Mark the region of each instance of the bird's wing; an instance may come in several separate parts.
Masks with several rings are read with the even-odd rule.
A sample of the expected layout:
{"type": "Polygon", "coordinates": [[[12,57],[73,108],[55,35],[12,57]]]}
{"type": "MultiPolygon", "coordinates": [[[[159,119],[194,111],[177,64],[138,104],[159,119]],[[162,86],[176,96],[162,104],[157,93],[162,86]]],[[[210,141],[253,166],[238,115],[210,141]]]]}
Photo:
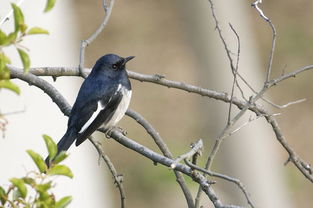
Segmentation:
{"type": "Polygon", "coordinates": [[[93,115],[98,109],[98,103],[101,99],[104,106],[114,94],[119,87],[115,85],[104,84],[106,85],[101,85],[91,79],[87,78],[82,85],[80,89],[75,102],[72,109],[68,122],[68,130],[73,130],[77,133],[79,133],[83,127],[90,119],[93,115]]]}
{"type": "Polygon", "coordinates": [[[106,124],[112,117],[123,97],[123,95],[121,91],[120,91],[118,87],[114,92],[115,93],[110,93],[109,92],[110,96],[104,96],[103,99],[98,100],[96,109],[82,127],[79,132],[80,133],[76,141],[76,146],[77,146],[83,142],[95,131],[103,124],[106,124]]]}

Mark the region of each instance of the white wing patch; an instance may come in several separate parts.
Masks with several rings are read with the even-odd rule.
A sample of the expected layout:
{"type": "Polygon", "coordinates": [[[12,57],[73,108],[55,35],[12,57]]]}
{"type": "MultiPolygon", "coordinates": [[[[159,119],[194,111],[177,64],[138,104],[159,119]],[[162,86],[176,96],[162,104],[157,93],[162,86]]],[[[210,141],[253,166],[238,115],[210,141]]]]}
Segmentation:
{"type": "Polygon", "coordinates": [[[89,119],[84,125],[79,132],[80,133],[84,132],[90,125],[95,119],[100,112],[102,110],[106,107],[102,105],[100,101],[98,101],[98,105],[97,109],[92,115],[89,119]]]}
{"type": "Polygon", "coordinates": [[[117,90],[115,94],[119,92],[121,90],[122,86],[123,85],[119,84],[117,90]]]}

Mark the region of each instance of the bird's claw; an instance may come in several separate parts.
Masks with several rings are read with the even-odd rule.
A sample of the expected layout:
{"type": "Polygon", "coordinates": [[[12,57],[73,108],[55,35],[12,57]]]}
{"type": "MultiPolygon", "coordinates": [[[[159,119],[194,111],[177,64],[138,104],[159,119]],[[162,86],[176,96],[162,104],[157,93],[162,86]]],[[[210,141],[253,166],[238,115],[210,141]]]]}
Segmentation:
{"type": "Polygon", "coordinates": [[[127,135],[127,131],[121,128],[122,127],[117,127],[115,126],[110,128],[106,131],[106,133],[105,134],[108,139],[112,137],[112,134],[114,130],[121,132],[125,137],[127,135]]]}

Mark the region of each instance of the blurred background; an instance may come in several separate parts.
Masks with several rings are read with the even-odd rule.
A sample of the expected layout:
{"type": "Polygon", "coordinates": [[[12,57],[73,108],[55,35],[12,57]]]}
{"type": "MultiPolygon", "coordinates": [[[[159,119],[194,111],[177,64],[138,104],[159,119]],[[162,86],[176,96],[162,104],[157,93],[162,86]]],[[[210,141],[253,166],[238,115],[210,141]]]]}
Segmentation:
{"type": "MultiPolygon", "coordinates": [[[[91,68],[98,58],[107,53],[114,53],[124,56],[136,55],[136,58],[127,65],[129,70],[147,74],[162,74],[168,79],[180,81],[221,92],[231,92],[232,76],[223,46],[217,36],[208,1],[204,0],[191,1],[185,0],[135,0],[133,1],[116,1],[109,23],[103,33],[86,50],[86,67],[91,68]]],[[[246,187],[257,207],[298,207],[309,208],[312,202],[313,185],[292,165],[283,166],[287,156],[264,119],[258,119],[225,140],[216,158],[213,169],[218,172],[240,179],[246,187]]],[[[160,86],[132,80],[133,96],[130,107],[144,116],[159,132],[175,156],[179,155],[189,150],[190,143],[202,138],[205,144],[204,154],[198,164],[203,165],[215,139],[226,124],[229,105],[215,100],[160,86]]],[[[21,4],[27,23],[46,28],[50,31],[51,35],[44,37],[38,37],[25,41],[25,45],[29,47],[33,66],[77,66],[80,40],[85,39],[96,30],[104,16],[101,0],[57,1],[56,8],[49,14],[41,14],[45,4],[40,5],[35,1],[28,0],[21,4]]],[[[10,160],[1,156],[0,161],[3,165],[0,174],[0,184],[5,183],[8,178],[22,174],[31,169],[31,163],[24,150],[29,149],[44,153],[44,145],[39,135],[45,133],[58,140],[65,131],[67,120],[50,99],[40,91],[21,82],[17,82],[22,88],[22,95],[17,98],[4,91],[0,93],[1,112],[24,110],[19,114],[8,116],[9,124],[5,139],[0,140],[0,154],[11,154],[10,160]]],[[[118,144],[112,140],[103,139],[103,148],[115,165],[118,172],[123,174],[128,207],[183,207],[187,207],[182,193],[171,170],[160,165],[154,166],[152,162],[118,144]]],[[[272,35],[269,26],[250,5],[254,1],[241,1],[230,0],[216,2],[216,11],[227,42],[234,54],[237,50],[236,37],[229,27],[229,22],[233,25],[240,37],[241,47],[239,70],[255,89],[259,90],[265,79],[272,35]]],[[[313,2],[306,0],[297,1],[288,0],[284,1],[264,1],[260,7],[276,26],[278,34],[273,66],[272,78],[306,65],[312,64],[313,48],[312,29],[309,25],[312,19],[313,2]]],[[[75,177],[73,181],[59,181],[57,192],[73,195],[74,200],[70,207],[120,207],[119,195],[104,164],[98,165],[98,155],[89,142],[85,142],[78,148],[70,148],[71,155],[67,163],[73,170],[75,177]]],[[[313,118],[312,105],[312,72],[307,72],[293,79],[289,79],[270,90],[266,97],[280,105],[306,97],[306,102],[291,106],[285,109],[277,109],[265,104],[274,113],[282,113],[277,118],[283,133],[292,147],[309,163],[313,163],[312,151],[313,145],[310,124],[313,118]]],[[[243,195],[235,185],[221,180],[213,179],[219,181],[214,187],[224,203],[246,205],[243,195]]],[[[128,131],[128,136],[156,151],[158,150],[144,130],[132,119],[125,117],[119,125],[128,131]]],[[[66,97],[72,105],[81,81],[81,78],[63,77],[54,82],[48,78],[66,97]]],[[[198,188],[189,178],[185,178],[194,195],[198,188]]],[[[8,0],[1,9],[1,16],[6,15],[10,7],[8,0]]],[[[247,114],[237,125],[246,122],[252,114],[247,114]]],[[[206,198],[202,204],[206,207],[213,207],[206,198]]],[[[248,98],[251,94],[250,90],[244,88],[248,98]]],[[[5,27],[13,26],[10,22],[5,27]]],[[[238,111],[234,108],[233,116],[238,111]]]]}

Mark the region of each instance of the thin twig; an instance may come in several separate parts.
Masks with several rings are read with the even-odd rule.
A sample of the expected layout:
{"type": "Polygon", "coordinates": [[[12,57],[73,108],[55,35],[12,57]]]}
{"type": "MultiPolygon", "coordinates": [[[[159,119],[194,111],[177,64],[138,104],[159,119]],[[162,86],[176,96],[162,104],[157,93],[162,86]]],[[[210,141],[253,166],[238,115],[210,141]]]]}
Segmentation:
{"type": "Polygon", "coordinates": [[[0,115],[5,116],[15,115],[18,114],[25,113],[26,109],[22,109],[24,110],[19,110],[11,111],[3,113],[0,113],[0,115]]]}
{"type": "Polygon", "coordinates": [[[258,4],[261,4],[262,2],[262,0],[259,0],[255,1],[255,2],[251,4],[251,6],[255,7],[255,8],[263,19],[267,21],[269,20],[269,18],[265,16],[263,12],[258,6],[258,4]]]}
{"type": "Polygon", "coordinates": [[[253,208],[255,207],[255,206],[251,200],[248,193],[245,188],[244,186],[239,179],[233,178],[229,176],[222,174],[207,170],[199,167],[191,163],[186,159],[184,160],[187,165],[192,168],[202,172],[203,173],[210,175],[210,176],[220,178],[225,180],[236,184],[243,193],[246,199],[248,204],[253,208]]]}
{"type": "Polygon", "coordinates": [[[287,79],[296,77],[297,75],[305,71],[307,71],[313,69],[313,65],[307,65],[309,66],[305,66],[291,72],[286,74],[284,74],[278,77],[277,78],[270,81],[269,80],[269,84],[270,88],[271,86],[275,86],[276,85],[282,81],[286,80],[287,79]]]}
{"type": "Polygon", "coordinates": [[[228,47],[226,40],[223,35],[222,30],[219,24],[219,23],[215,10],[215,6],[213,2],[213,0],[208,0],[210,5],[211,9],[212,16],[215,23],[215,28],[218,32],[219,37],[222,42],[223,45],[227,56],[230,64],[231,69],[234,73],[235,69],[235,66],[233,62],[234,62],[231,56],[231,51],[228,47]]]}
{"type": "MultiPolygon", "coordinates": [[[[276,108],[281,109],[285,108],[291,105],[300,103],[305,101],[307,99],[301,99],[296,101],[292,101],[287,103],[283,105],[279,105],[274,103],[268,99],[263,96],[260,98],[265,102],[276,108]]],[[[241,74],[237,72],[238,77],[242,80],[251,91],[255,94],[259,93],[254,89],[253,88],[245,79],[241,74]]],[[[272,86],[276,85],[271,83],[274,81],[273,80],[268,83],[272,86]]],[[[311,67],[307,68],[310,69],[311,69],[311,67]]],[[[293,75],[289,76],[292,77],[292,76],[293,75]]]]}
{"type": "Polygon", "coordinates": [[[272,46],[271,48],[269,60],[267,72],[266,80],[265,84],[266,83],[270,80],[272,69],[274,53],[276,48],[276,42],[277,34],[275,26],[273,24],[270,19],[266,22],[268,22],[270,27],[271,27],[272,31],[272,46]]]}
{"type": "MultiPolygon", "coordinates": [[[[266,115],[259,115],[253,118],[250,117],[248,120],[248,121],[245,122],[238,127],[227,134],[226,133],[223,137],[223,139],[231,136],[236,133],[249,124],[254,121],[259,119],[260,118],[264,117],[266,115]]],[[[277,116],[282,114],[278,113],[276,114],[272,114],[272,116],[277,116]]]]}
{"type": "Polygon", "coordinates": [[[261,99],[273,106],[280,109],[286,108],[290,106],[291,105],[298,104],[303,102],[307,100],[305,98],[294,101],[289,102],[285,104],[281,105],[276,104],[264,98],[261,99]]]}
{"type": "Polygon", "coordinates": [[[181,155],[177,157],[171,165],[171,168],[174,169],[175,169],[175,168],[179,162],[186,159],[191,157],[196,154],[201,154],[201,152],[203,148],[203,143],[202,139],[199,139],[195,144],[191,145],[191,150],[186,153],[181,155]]]}
{"type": "Polygon", "coordinates": [[[125,208],[125,203],[126,197],[124,189],[122,182],[123,182],[123,177],[119,174],[117,172],[113,164],[110,159],[104,152],[102,149],[101,144],[100,144],[92,137],[89,138],[90,141],[94,146],[105,163],[106,164],[114,179],[114,183],[116,184],[120,194],[121,204],[121,208],[125,208]]]}
{"type": "Polygon", "coordinates": [[[263,11],[257,5],[262,3],[262,0],[257,0],[250,6],[253,6],[264,20],[268,23],[272,31],[272,44],[270,53],[269,57],[269,61],[266,75],[266,79],[265,84],[266,84],[269,82],[271,74],[273,61],[273,58],[276,46],[276,40],[277,34],[276,29],[274,25],[269,18],[265,16],[263,11]]]}
{"type": "MultiPolygon", "coordinates": [[[[9,19],[13,14],[13,9],[11,9],[6,16],[3,17],[0,22],[0,28],[8,19],[9,21],[9,19]]],[[[21,6],[24,1],[25,0],[20,0],[17,4],[17,6],[21,6]]]]}
{"type": "Polygon", "coordinates": [[[233,82],[231,92],[231,100],[229,105],[229,109],[227,122],[228,124],[230,123],[231,115],[232,105],[234,93],[235,88],[235,84],[237,84],[238,89],[240,89],[243,97],[244,99],[244,94],[240,87],[238,82],[237,81],[237,77],[239,61],[240,53],[240,39],[238,34],[231,24],[229,22],[229,25],[231,29],[234,33],[237,39],[237,45],[238,43],[237,50],[237,54],[236,65],[234,69],[234,71],[232,71],[233,75],[233,82]]]}
{"type": "Polygon", "coordinates": [[[105,14],[104,18],[102,22],[95,32],[89,37],[85,40],[83,40],[81,41],[80,52],[79,69],[80,69],[81,76],[86,77],[86,73],[85,75],[82,70],[84,69],[85,52],[85,48],[97,38],[100,33],[104,30],[108,22],[112,12],[113,7],[115,0],[110,0],[109,7],[105,6],[107,5],[105,0],[103,0],[103,6],[105,13],[105,14]]]}
{"type": "Polygon", "coordinates": [[[303,165],[303,163],[306,164],[297,154],[289,145],[286,140],[285,136],[282,133],[280,127],[279,127],[277,122],[274,118],[273,116],[265,116],[265,117],[269,124],[270,123],[278,141],[288,153],[289,155],[289,159],[308,180],[313,183],[313,181],[312,168],[307,166],[306,169],[303,165]]]}
{"type": "MultiPolygon", "coordinates": [[[[263,96],[267,89],[266,85],[258,94],[250,98],[249,102],[246,102],[240,112],[238,112],[234,118],[227,124],[221,132],[216,140],[211,152],[209,155],[208,159],[205,166],[205,169],[209,170],[216,155],[220,146],[220,145],[225,137],[225,136],[230,128],[241,118],[250,107],[255,105],[255,103],[259,98],[263,96]]],[[[260,115],[260,113],[257,113],[257,115],[260,115]]],[[[266,115],[264,114],[263,114],[264,116],[266,115]]]]}

